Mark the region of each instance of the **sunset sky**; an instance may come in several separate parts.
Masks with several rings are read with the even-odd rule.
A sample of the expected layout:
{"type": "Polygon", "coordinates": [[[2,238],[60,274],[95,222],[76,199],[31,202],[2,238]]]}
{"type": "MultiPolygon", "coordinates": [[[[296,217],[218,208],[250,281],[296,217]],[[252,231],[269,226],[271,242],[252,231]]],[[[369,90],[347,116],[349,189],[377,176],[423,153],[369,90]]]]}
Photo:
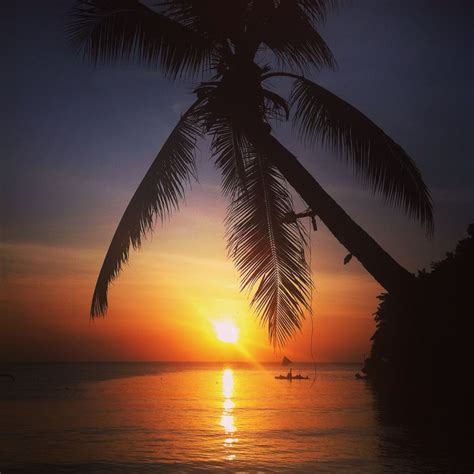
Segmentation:
{"type": "MultiPolygon", "coordinates": [[[[279,360],[283,353],[296,360],[310,360],[310,318],[282,353],[271,348],[265,331],[248,308],[248,296],[239,292],[238,275],[226,255],[223,223],[226,203],[220,192],[220,180],[203,142],[197,155],[199,176],[182,207],[164,226],[158,225],[139,253],[135,252],[109,294],[109,311],[104,319],[89,321],[89,306],[97,274],[114,231],[128,201],[190,98],[191,83],[170,84],[157,73],[130,65],[94,68],[81,62],[66,47],[63,32],[68,1],[11,2],[1,20],[10,48],[4,59],[1,120],[2,126],[1,229],[0,360],[279,360]],[[241,329],[238,345],[217,341],[211,321],[230,319],[241,329]]],[[[349,169],[327,152],[311,152],[298,143],[287,125],[275,131],[325,188],[387,251],[412,272],[427,266],[453,248],[474,218],[474,181],[472,129],[473,93],[468,78],[472,76],[472,42],[469,36],[468,11],[473,3],[440,1],[388,2],[349,2],[331,15],[322,33],[340,63],[337,72],[322,72],[313,78],[363,111],[408,151],[418,165],[433,196],[435,215],[435,238],[428,240],[419,226],[375,199],[358,184],[349,169]]],[[[369,350],[378,295],[382,290],[355,260],[343,266],[346,251],[322,224],[312,236],[312,267],[314,278],[314,357],[320,361],[360,361],[369,350]]],[[[296,209],[301,212],[306,206],[295,198],[296,209]]]]}

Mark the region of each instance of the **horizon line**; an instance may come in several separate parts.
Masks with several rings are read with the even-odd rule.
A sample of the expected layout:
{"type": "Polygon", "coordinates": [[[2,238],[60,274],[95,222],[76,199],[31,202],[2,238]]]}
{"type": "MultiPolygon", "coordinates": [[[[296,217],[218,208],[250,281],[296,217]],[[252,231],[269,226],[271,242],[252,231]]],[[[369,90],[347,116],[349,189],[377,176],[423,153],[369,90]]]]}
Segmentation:
{"type": "MultiPolygon", "coordinates": [[[[16,361],[1,361],[0,366],[6,364],[54,364],[105,363],[146,363],[189,364],[246,364],[251,365],[256,363],[261,364],[281,364],[281,361],[258,361],[254,362],[246,360],[222,361],[183,360],[18,360],[16,361]]],[[[364,361],[291,361],[292,364],[347,364],[362,364],[364,361]]]]}

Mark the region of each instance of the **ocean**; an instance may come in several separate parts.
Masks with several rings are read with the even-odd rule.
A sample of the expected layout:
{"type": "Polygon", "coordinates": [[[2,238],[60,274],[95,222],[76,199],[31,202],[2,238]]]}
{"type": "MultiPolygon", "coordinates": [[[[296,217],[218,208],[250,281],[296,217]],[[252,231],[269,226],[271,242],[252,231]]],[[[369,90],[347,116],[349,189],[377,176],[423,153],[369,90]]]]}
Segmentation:
{"type": "Polygon", "coordinates": [[[16,381],[0,378],[0,472],[45,472],[216,472],[448,472],[448,455],[442,450],[427,446],[426,435],[415,428],[387,420],[368,384],[353,377],[359,365],[343,364],[317,364],[315,373],[312,364],[293,365],[293,374],[300,372],[316,380],[275,380],[275,376],[288,370],[276,364],[257,365],[237,363],[187,363],[132,362],[112,363],[3,364],[0,372],[14,374],[16,381]]]}

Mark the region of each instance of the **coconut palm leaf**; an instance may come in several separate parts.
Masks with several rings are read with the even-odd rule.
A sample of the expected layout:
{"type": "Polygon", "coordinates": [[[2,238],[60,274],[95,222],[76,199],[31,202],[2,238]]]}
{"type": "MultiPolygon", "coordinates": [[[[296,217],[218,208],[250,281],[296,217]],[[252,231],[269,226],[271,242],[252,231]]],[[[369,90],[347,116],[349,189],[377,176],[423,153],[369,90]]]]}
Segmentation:
{"type": "Polygon", "coordinates": [[[285,223],[285,216],[292,211],[291,197],[284,186],[282,177],[264,155],[247,150],[246,169],[247,192],[238,194],[229,206],[226,221],[229,253],[241,275],[241,288],[251,290],[256,287],[251,303],[262,323],[268,326],[269,339],[276,346],[282,346],[296,329],[300,329],[304,315],[304,308],[308,308],[309,291],[312,285],[310,271],[304,257],[304,239],[297,223],[285,223]]]}
{"type": "MultiPolygon", "coordinates": [[[[315,16],[317,11],[316,5],[308,12],[303,9],[300,4],[294,0],[281,0],[274,9],[265,8],[262,13],[258,35],[261,40],[273,53],[281,66],[306,70],[310,67],[320,68],[325,67],[335,68],[336,62],[329,47],[313,26],[311,18],[311,10],[315,16]]],[[[321,13],[326,10],[321,9],[321,13]]]]}
{"type": "Polygon", "coordinates": [[[373,191],[382,195],[386,202],[402,209],[405,213],[425,226],[428,234],[433,233],[433,224],[432,205],[430,195],[418,169],[413,161],[405,151],[368,118],[350,104],[319,85],[304,78],[300,78],[295,81],[290,100],[290,105],[295,108],[294,123],[302,140],[311,145],[318,143],[330,147],[352,164],[357,174],[365,185],[369,186],[373,191]]]}
{"type": "Polygon", "coordinates": [[[219,42],[238,37],[242,27],[243,20],[251,2],[248,0],[234,0],[225,2],[221,0],[174,0],[167,3],[166,15],[195,32],[213,40],[219,42]]]}
{"type": "Polygon", "coordinates": [[[178,209],[180,200],[184,197],[184,186],[193,178],[197,179],[194,156],[195,144],[197,138],[201,136],[201,130],[196,115],[196,104],[182,117],[166,141],[134,194],[123,215],[113,237],[99,274],[93,296],[90,315],[93,317],[105,314],[108,306],[107,296],[109,285],[118,275],[124,263],[128,261],[130,245],[135,249],[140,248],[143,236],[153,228],[157,216],[163,222],[173,211],[178,209]]]}
{"type": "Polygon", "coordinates": [[[290,116],[290,112],[289,107],[287,101],[280,96],[280,95],[266,89],[262,89],[262,94],[265,99],[265,103],[266,115],[265,113],[267,119],[282,120],[288,121],[290,116]]]}
{"type": "Polygon", "coordinates": [[[339,0],[294,0],[297,4],[313,22],[318,23],[324,23],[326,19],[327,15],[330,11],[335,9],[341,1],[339,0]]]}
{"type": "Polygon", "coordinates": [[[246,191],[246,181],[245,156],[246,140],[241,126],[229,116],[223,116],[216,120],[209,132],[212,136],[211,145],[211,151],[215,159],[216,166],[219,168],[222,174],[222,188],[224,195],[233,199],[241,192],[246,191]]]}
{"type": "Polygon", "coordinates": [[[84,58],[96,64],[100,62],[111,63],[121,60],[135,59],[141,64],[155,68],[160,67],[168,75],[172,77],[203,72],[208,68],[212,55],[212,44],[202,36],[157,11],[151,9],[136,0],[83,0],[78,2],[72,11],[67,33],[69,41],[78,52],[82,52],[84,58]]]}

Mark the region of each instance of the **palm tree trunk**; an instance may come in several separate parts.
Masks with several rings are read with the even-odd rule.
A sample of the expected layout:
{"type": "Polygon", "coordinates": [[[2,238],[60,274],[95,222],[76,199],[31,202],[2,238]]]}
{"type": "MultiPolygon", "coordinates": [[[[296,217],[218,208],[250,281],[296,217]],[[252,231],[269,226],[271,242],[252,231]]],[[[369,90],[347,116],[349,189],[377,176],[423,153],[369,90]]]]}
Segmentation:
{"type": "Polygon", "coordinates": [[[366,232],[355,222],[351,218],[325,191],[307,170],[303,167],[296,157],[269,133],[259,133],[258,141],[263,145],[275,165],[295,190],[320,218],[335,237],[351,254],[357,258],[364,267],[384,289],[391,293],[398,292],[412,288],[415,281],[415,276],[399,264],[366,232]]]}

